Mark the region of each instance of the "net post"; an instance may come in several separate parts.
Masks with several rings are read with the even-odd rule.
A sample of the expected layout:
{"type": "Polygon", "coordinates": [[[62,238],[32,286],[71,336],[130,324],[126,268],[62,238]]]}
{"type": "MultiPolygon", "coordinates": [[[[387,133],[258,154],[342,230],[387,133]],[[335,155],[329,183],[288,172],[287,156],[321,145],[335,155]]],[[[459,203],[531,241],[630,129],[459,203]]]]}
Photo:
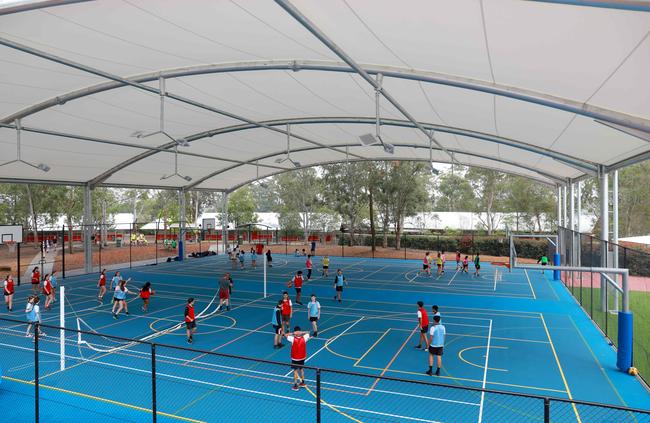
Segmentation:
{"type": "Polygon", "coordinates": [[[618,338],[617,361],[617,367],[622,371],[627,372],[632,365],[633,347],[633,315],[629,308],[629,270],[622,273],[623,306],[623,310],[618,312],[618,338]]]}
{"type": "Polygon", "coordinates": [[[151,384],[152,402],[152,422],[155,423],[157,422],[157,403],[156,380],[156,344],[152,342],[151,347],[151,373],[152,381],[151,379],[152,386],[151,384]]]}
{"type": "Polygon", "coordinates": [[[62,279],[65,279],[65,268],[66,270],[65,261],[65,225],[62,225],[61,236],[61,240],[62,260],[62,279]]]}
{"type": "Polygon", "coordinates": [[[319,423],[321,422],[321,370],[319,367],[316,371],[316,422],[319,423]]]}
{"type": "Polygon", "coordinates": [[[544,423],[550,423],[550,399],[547,397],[545,397],[544,400],[544,423]]]}
{"type": "Polygon", "coordinates": [[[37,423],[39,422],[39,362],[39,343],[40,323],[36,321],[35,325],[34,340],[34,372],[35,402],[34,400],[35,411],[34,409],[35,415],[34,421],[37,423]]]}
{"type": "Polygon", "coordinates": [[[20,242],[17,246],[17,254],[16,258],[17,262],[17,283],[19,287],[21,283],[21,270],[20,272],[21,266],[21,245],[20,242]]]}
{"type": "Polygon", "coordinates": [[[263,252],[263,295],[265,299],[267,296],[267,258],[265,254],[263,252]]]}
{"type": "Polygon", "coordinates": [[[61,371],[65,370],[65,361],[66,357],[65,342],[65,286],[61,285],[60,288],[60,295],[59,299],[60,303],[59,324],[60,328],[59,340],[60,344],[60,369],[61,371]]]}

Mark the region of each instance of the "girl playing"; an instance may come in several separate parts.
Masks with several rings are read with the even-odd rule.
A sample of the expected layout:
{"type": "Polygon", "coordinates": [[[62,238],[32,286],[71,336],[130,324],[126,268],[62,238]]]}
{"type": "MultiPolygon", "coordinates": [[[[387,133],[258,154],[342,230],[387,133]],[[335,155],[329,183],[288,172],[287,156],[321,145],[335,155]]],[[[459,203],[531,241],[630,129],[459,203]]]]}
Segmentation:
{"type": "Polygon", "coordinates": [[[468,273],[468,256],[465,256],[465,257],[462,262],[462,272],[464,273],[468,273]]]}
{"type": "MultiPolygon", "coordinates": [[[[40,300],[37,295],[30,295],[28,299],[27,305],[25,311],[28,324],[26,335],[27,338],[32,336],[31,332],[32,326],[40,325],[41,321],[40,307],[38,304],[40,300]]],[[[38,330],[39,336],[45,336],[45,333],[40,330],[40,326],[37,326],[38,330]]]]}
{"type": "Polygon", "coordinates": [[[103,304],[103,298],[106,292],[106,269],[103,269],[100,274],[99,280],[97,285],[99,289],[98,293],[98,297],[97,297],[100,304],[103,304]]]}
{"type": "Polygon", "coordinates": [[[53,295],[54,290],[51,283],[50,274],[46,274],[44,279],[43,288],[43,293],[46,295],[45,310],[49,311],[51,307],[51,304],[53,300],[54,294],[53,295]]]}
{"type": "Polygon", "coordinates": [[[115,289],[113,301],[113,305],[112,312],[114,319],[118,320],[118,316],[122,309],[125,309],[126,314],[129,315],[126,306],[126,296],[130,291],[126,287],[127,281],[121,280],[118,285],[115,289]],[[117,306],[117,311],[115,310],[117,306]]]}
{"type": "Polygon", "coordinates": [[[461,260],[461,254],[459,250],[457,250],[456,255],[456,261],[457,265],[456,269],[457,271],[462,269],[461,260]]]}
{"type": "Polygon", "coordinates": [[[39,291],[40,279],[40,275],[39,268],[37,265],[33,270],[31,276],[31,281],[33,294],[38,295],[39,291]]]}
{"type": "Polygon", "coordinates": [[[146,282],[140,290],[140,298],[143,300],[143,304],[142,311],[147,313],[151,294],[152,295],[156,294],[154,293],[156,292],[151,289],[151,284],[150,282],[146,282]]]}
{"type": "Polygon", "coordinates": [[[11,312],[13,308],[13,297],[15,290],[14,286],[14,282],[11,275],[7,275],[4,281],[3,286],[4,297],[7,309],[7,310],[11,312]]]}
{"type": "Polygon", "coordinates": [[[324,277],[328,277],[329,275],[329,270],[330,260],[328,255],[325,255],[322,260],[322,276],[324,277]]]}
{"type": "Polygon", "coordinates": [[[441,276],[443,272],[443,262],[442,258],[441,253],[438,253],[437,256],[436,260],[437,268],[437,276],[441,276]]]}
{"type": "Polygon", "coordinates": [[[256,252],[254,248],[251,248],[251,253],[250,251],[251,257],[251,266],[254,270],[256,267],[256,252]]]}
{"type": "Polygon", "coordinates": [[[481,269],[480,262],[480,258],[478,253],[477,253],[474,260],[475,270],[475,276],[478,277],[480,276],[480,267],[481,269]]]}
{"type": "Polygon", "coordinates": [[[431,276],[430,265],[429,267],[430,261],[430,257],[429,259],[430,252],[427,251],[423,260],[422,271],[419,273],[425,273],[429,276],[431,276]]]}

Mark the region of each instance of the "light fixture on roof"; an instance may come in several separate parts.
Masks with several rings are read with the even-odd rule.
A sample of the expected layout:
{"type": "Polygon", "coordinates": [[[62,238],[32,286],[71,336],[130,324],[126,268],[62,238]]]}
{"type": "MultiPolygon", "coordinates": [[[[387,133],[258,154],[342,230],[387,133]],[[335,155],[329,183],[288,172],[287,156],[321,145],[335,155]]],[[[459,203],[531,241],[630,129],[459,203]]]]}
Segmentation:
{"type": "MultiPolygon", "coordinates": [[[[380,129],[381,129],[380,112],[380,100],[381,88],[377,88],[375,91],[376,119],[376,128],[375,135],[369,134],[364,134],[359,137],[362,146],[382,145],[384,151],[389,154],[394,154],[395,148],[392,144],[387,143],[382,140],[380,129]]],[[[377,84],[381,87],[382,80],[383,78],[382,74],[377,74],[377,84]]]]}
{"type": "Polygon", "coordinates": [[[13,160],[0,164],[0,167],[14,163],[21,163],[40,170],[44,172],[48,172],[51,168],[46,164],[42,163],[34,164],[21,159],[21,124],[20,119],[15,120],[16,129],[17,151],[17,159],[13,160]]]}
{"type": "Polygon", "coordinates": [[[178,172],[178,145],[174,147],[175,151],[174,152],[174,173],[168,175],[164,175],[159,179],[164,180],[177,176],[189,182],[193,179],[190,176],[182,175],[178,172]]]}
{"type": "Polygon", "coordinates": [[[184,147],[189,147],[190,145],[187,139],[183,138],[175,138],[165,131],[164,126],[165,97],[166,93],[165,88],[165,82],[164,78],[160,77],[159,79],[160,93],[160,115],[159,130],[150,132],[148,132],[141,130],[134,131],[131,135],[131,137],[140,138],[138,139],[147,138],[156,135],[160,134],[168,138],[174,142],[178,145],[184,147]]]}
{"type": "Polygon", "coordinates": [[[294,167],[298,168],[302,167],[301,163],[292,159],[290,153],[291,153],[290,144],[291,135],[290,132],[290,125],[287,125],[287,150],[286,157],[282,158],[283,157],[279,157],[275,159],[275,163],[280,164],[285,162],[288,161],[293,164],[294,167]]]}

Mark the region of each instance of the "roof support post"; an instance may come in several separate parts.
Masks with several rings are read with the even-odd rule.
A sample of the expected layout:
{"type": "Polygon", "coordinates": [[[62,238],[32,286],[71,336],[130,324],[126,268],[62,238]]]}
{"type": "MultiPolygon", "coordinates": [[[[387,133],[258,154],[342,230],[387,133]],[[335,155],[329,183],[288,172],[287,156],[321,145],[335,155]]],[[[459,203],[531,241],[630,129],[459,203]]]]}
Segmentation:
{"type": "Polygon", "coordinates": [[[557,252],[561,254],[563,241],[562,233],[563,233],[561,229],[563,225],[562,216],[563,216],[562,207],[562,186],[558,184],[557,189],[557,229],[558,239],[557,252]]]}
{"type": "Polygon", "coordinates": [[[569,180],[569,224],[571,240],[570,246],[571,256],[570,265],[573,266],[577,265],[576,260],[576,245],[575,222],[575,183],[573,180],[569,180]]]}
{"type": "Polygon", "coordinates": [[[380,128],[381,124],[380,113],[380,99],[383,79],[383,75],[379,72],[376,77],[378,87],[375,88],[375,94],[376,116],[376,136],[379,140],[381,135],[380,128]]]}
{"type": "Polygon", "coordinates": [[[186,227],[186,204],[185,191],[182,189],[178,189],[179,223],[179,230],[178,253],[178,261],[184,261],[184,247],[186,227]]]}
{"type": "Polygon", "coordinates": [[[222,198],[222,216],[221,220],[222,226],[222,232],[223,250],[225,255],[228,248],[228,223],[229,219],[228,212],[228,203],[229,191],[224,191],[222,198]]]}
{"type": "MultiPolygon", "coordinates": [[[[600,212],[601,226],[600,230],[601,234],[601,246],[600,250],[601,256],[601,267],[608,267],[607,263],[609,231],[609,220],[608,187],[609,183],[608,176],[605,166],[601,166],[599,171],[600,183],[600,199],[601,205],[600,212]]],[[[600,295],[601,307],[601,311],[605,313],[607,312],[607,304],[606,300],[607,282],[604,277],[601,277],[600,295]]]]}
{"type": "Polygon", "coordinates": [[[83,241],[84,253],[84,267],[85,273],[92,273],[93,269],[92,264],[92,239],[93,234],[92,207],[92,191],[93,187],[89,184],[84,185],[84,199],[83,206],[84,204],[83,227],[84,237],[83,241]]]}
{"type": "Polygon", "coordinates": [[[578,181],[576,184],[577,191],[576,198],[577,205],[576,210],[577,208],[576,215],[576,232],[578,233],[577,250],[576,257],[577,255],[577,265],[581,267],[581,245],[582,247],[581,238],[581,189],[582,181],[578,181]]]}
{"type": "MultiPolygon", "coordinates": [[[[619,257],[618,255],[619,251],[618,246],[619,226],[618,211],[619,201],[618,188],[619,178],[618,170],[613,171],[612,190],[612,267],[619,268],[619,257]]],[[[614,295],[615,301],[615,309],[618,310],[619,296],[617,290],[614,295]]]]}

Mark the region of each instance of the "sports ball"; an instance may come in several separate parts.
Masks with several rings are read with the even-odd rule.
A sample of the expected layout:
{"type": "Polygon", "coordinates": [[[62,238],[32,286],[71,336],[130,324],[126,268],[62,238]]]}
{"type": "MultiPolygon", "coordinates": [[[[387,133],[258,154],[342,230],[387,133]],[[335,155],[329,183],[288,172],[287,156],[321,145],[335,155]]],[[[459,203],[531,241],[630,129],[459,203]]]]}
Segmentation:
{"type": "Polygon", "coordinates": [[[293,285],[292,281],[288,281],[290,282],[287,282],[286,286],[289,288],[291,288],[293,285]]]}
{"type": "Polygon", "coordinates": [[[628,370],[628,374],[634,376],[638,375],[638,369],[635,367],[630,367],[628,370]]]}

